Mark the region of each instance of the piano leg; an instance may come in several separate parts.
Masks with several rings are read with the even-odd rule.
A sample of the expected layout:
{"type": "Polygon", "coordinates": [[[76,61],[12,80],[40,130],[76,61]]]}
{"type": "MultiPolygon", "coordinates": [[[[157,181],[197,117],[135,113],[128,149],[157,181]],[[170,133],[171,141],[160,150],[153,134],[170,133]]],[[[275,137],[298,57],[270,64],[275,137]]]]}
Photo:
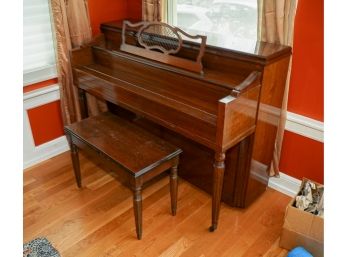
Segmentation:
{"type": "Polygon", "coordinates": [[[214,173],[213,191],[212,206],[212,224],[210,228],[208,229],[212,232],[215,231],[217,228],[219,216],[221,201],[221,197],[223,185],[225,166],[224,159],[225,161],[225,153],[220,153],[216,152],[215,154],[214,173]]]}
{"type": "Polygon", "coordinates": [[[73,170],[74,172],[75,178],[78,188],[81,188],[81,175],[79,157],[79,150],[77,146],[73,143],[71,135],[69,133],[65,132],[70,148],[70,153],[73,166],[73,170]]]}
{"type": "Polygon", "coordinates": [[[78,88],[79,103],[81,115],[81,119],[84,119],[88,117],[88,108],[87,103],[86,92],[82,89],[78,88]]]}
{"type": "Polygon", "coordinates": [[[138,240],[140,240],[142,237],[142,181],[140,180],[136,180],[134,183],[133,187],[132,185],[133,195],[133,209],[135,218],[136,232],[138,240]]]}
{"type": "Polygon", "coordinates": [[[177,215],[176,214],[177,207],[177,203],[178,179],[177,172],[178,168],[176,167],[179,165],[176,165],[172,167],[170,173],[170,187],[171,205],[171,211],[173,216],[177,215]]]}

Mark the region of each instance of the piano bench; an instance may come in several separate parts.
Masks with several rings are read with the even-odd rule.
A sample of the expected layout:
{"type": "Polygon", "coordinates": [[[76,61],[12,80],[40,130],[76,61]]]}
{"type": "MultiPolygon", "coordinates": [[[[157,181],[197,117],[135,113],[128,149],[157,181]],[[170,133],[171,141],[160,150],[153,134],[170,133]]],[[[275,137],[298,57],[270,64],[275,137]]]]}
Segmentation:
{"type": "Polygon", "coordinates": [[[80,149],[89,156],[91,160],[97,160],[104,167],[116,173],[118,179],[122,179],[125,183],[133,192],[133,203],[135,219],[137,238],[141,240],[142,234],[142,189],[144,184],[153,178],[170,169],[170,184],[171,206],[172,216],[176,215],[177,201],[177,168],[179,160],[179,156],[182,150],[155,136],[130,122],[126,121],[119,117],[108,112],[89,118],[65,127],[64,129],[70,145],[71,151],[71,157],[76,180],[78,187],[81,188],[81,174],[78,153],[80,149]]]}

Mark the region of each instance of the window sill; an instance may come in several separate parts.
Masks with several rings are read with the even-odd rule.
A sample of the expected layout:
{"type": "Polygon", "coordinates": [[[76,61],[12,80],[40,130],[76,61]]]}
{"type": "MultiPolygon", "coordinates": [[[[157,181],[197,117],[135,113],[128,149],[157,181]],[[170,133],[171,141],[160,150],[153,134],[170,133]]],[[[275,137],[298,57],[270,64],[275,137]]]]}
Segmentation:
{"type": "Polygon", "coordinates": [[[56,65],[52,65],[43,68],[26,72],[23,73],[23,85],[24,87],[27,86],[50,79],[57,78],[57,70],[56,65]]]}

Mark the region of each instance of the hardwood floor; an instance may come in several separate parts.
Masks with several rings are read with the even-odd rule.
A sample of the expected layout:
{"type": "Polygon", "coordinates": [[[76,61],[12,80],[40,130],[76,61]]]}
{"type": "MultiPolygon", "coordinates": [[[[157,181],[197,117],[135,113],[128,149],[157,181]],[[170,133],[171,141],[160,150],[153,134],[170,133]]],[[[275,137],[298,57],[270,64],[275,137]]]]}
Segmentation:
{"type": "Polygon", "coordinates": [[[179,180],[178,203],[177,215],[172,217],[170,211],[169,178],[164,177],[143,190],[143,239],[140,241],[136,239],[131,192],[114,179],[112,175],[101,170],[95,165],[81,156],[82,183],[83,189],[77,188],[73,174],[69,153],[65,153],[24,171],[24,243],[40,236],[46,236],[63,257],[116,256],[172,257],[177,256],[185,257],[256,256],[265,256],[269,257],[286,256],[287,251],[278,247],[279,237],[282,225],[285,208],[290,198],[272,189],[267,189],[260,199],[246,209],[235,209],[222,204],[219,227],[214,233],[208,232],[211,212],[211,200],[210,196],[183,180],[179,180]]]}

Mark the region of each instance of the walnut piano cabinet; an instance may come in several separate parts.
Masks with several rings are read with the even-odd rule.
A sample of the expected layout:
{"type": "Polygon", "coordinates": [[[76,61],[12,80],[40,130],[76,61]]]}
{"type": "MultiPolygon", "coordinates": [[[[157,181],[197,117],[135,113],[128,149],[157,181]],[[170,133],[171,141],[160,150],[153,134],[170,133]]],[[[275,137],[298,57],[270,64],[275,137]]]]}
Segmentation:
{"type": "MultiPolygon", "coordinates": [[[[270,167],[289,61],[292,48],[278,45],[256,42],[254,51],[244,52],[239,50],[227,49],[207,45],[202,61],[203,65],[203,74],[192,72],[120,51],[122,23],[121,21],[102,24],[101,29],[106,39],[98,44],[88,46],[72,51],[71,56],[75,84],[79,89],[81,107],[85,116],[88,115],[85,100],[85,91],[107,101],[109,110],[118,115],[139,125],[183,150],[179,170],[179,175],[212,195],[212,222],[210,230],[214,231],[217,227],[221,200],[233,207],[245,207],[252,203],[266,188],[268,180],[267,171],[270,167]]],[[[200,49],[196,44],[184,41],[183,47],[177,55],[190,58],[200,49]]],[[[135,33],[130,32],[127,36],[127,41],[136,44],[135,33]]]]}

